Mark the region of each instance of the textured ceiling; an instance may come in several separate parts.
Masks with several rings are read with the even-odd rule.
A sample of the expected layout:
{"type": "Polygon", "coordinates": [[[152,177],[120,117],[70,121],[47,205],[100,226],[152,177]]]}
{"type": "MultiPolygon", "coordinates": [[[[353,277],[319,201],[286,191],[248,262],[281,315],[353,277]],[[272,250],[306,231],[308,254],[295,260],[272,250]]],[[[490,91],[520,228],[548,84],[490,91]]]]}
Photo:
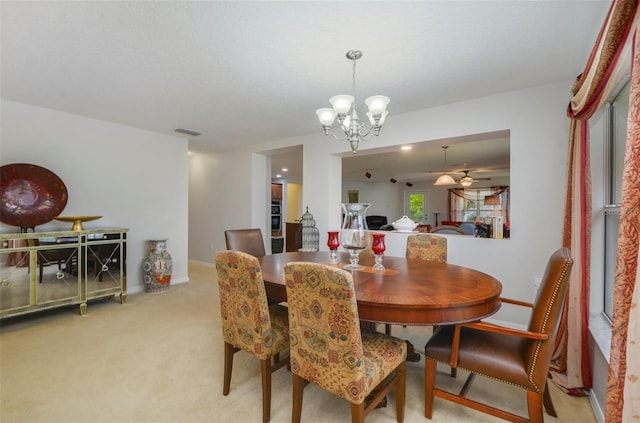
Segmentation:
{"type": "Polygon", "coordinates": [[[351,92],[351,63],[344,57],[347,50],[356,48],[365,53],[358,63],[356,96],[360,108],[363,98],[377,93],[391,97],[389,120],[399,113],[512,90],[575,78],[583,69],[609,7],[609,1],[391,1],[373,2],[281,1],[277,2],[161,1],[0,1],[1,25],[1,95],[6,99],[169,134],[179,127],[203,133],[189,141],[191,151],[219,151],[242,145],[321,131],[314,110],[328,105],[329,96],[351,92]]]}

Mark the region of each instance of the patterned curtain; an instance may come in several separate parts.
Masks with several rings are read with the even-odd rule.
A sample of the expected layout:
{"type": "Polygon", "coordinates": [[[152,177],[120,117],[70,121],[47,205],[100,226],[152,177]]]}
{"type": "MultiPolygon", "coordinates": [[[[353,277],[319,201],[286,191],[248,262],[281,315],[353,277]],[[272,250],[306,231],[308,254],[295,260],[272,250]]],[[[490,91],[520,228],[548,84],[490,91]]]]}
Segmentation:
{"type": "Polygon", "coordinates": [[[570,248],[575,264],[572,271],[569,289],[554,353],[551,374],[553,381],[566,392],[582,396],[591,386],[590,364],[588,350],[588,338],[591,229],[591,189],[588,121],[618,85],[623,72],[617,64],[624,51],[638,9],[636,1],[614,0],[591,54],[584,72],[577,79],[572,91],[573,95],[566,114],[571,118],[567,186],[563,235],[563,246],[570,248]]]}
{"type": "Polygon", "coordinates": [[[639,35],[636,27],[633,51],[629,112],[622,186],[622,199],[615,279],[612,336],[605,416],[606,422],[615,423],[636,421],[640,420],[640,326],[640,296],[638,280],[640,274],[638,266],[640,221],[640,71],[640,52],[638,48],[639,35]]]}

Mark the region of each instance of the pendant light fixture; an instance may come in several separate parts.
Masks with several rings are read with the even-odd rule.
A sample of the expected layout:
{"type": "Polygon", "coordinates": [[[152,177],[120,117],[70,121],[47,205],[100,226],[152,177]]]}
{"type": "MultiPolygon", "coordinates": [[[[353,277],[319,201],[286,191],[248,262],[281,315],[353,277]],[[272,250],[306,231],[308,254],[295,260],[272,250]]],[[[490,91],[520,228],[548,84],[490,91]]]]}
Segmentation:
{"type": "Polygon", "coordinates": [[[434,185],[439,186],[454,185],[457,183],[456,182],[451,176],[446,173],[446,151],[448,147],[449,146],[443,146],[444,154],[444,166],[445,172],[438,178],[434,184],[434,185]]]}
{"type": "Polygon", "coordinates": [[[369,97],[364,101],[370,111],[366,114],[371,125],[369,129],[365,129],[365,124],[360,122],[358,114],[353,104],[355,97],[356,67],[356,61],[362,57],[362,52],[358,50],[350,50],[346,53],[346,57],[353,62],[352,95],[339,95],[333,96],[329,100],[333,108],[322,108],[317,110],[316,113],[326,135],[331,134],[335,139],[340,141],[345,140],[349,141],[353,154],[357,153],[359,142],[369,140],[373,135],[378,136],[384,122],[388,113],[386,109],[390,101],[389,97],[378,95],[369,97]],[[338,137],[330,131],[336,117],[345,136],[338,137]]]}

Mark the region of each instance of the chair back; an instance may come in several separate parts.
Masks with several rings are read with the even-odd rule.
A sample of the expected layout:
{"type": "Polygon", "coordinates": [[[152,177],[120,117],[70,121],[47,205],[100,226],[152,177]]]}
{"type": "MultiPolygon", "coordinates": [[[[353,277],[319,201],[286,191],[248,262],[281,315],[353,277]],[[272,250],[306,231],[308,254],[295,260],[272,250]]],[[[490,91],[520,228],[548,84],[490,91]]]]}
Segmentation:
{"type": "Polygon", "coordinates": [[[272,330],[266,292],[259,262],[256,257],[240,251],[219,251],[214,256],[218,282],[223,334],[225,341],[236,347],[251,353],[261,359],[270,358],[272,347],[281,340],[276,339],[272,330]]]}
{"type": "Polygon", "coordinates": [[[285,277],[289,315],[289,325],[291,372],[335,394],[352,402],[361,402],[360,395],[364,396],[365,365],[356,299],[352,275],[347,271],[319,263],[290,262],[285,267],[285,277]]]}
{"type": "Polygon", "coordinates": [[[469,235],[474,236],[476,232],[476,227],[475,223],[469,222],[463,222],[458,225],[459,228],[467,235],[469,235]]]}
{"type": "Polygon", "coordinates": [[[530,380],[539,387],[543,389],[551,358],[568,287],[570,274],[573,262],[568,248],[561,248],[554,252],[548,261],[540,286],[533,305],[528,330],[532,332],[549,333],[549,339],[541,341],[535,340],[528,340],[524,353],[530,380]]]}
{"type": "Polygon", "coordinates": [[[463,235],[465,234],[465,232],[457,226],[453,225],[441,225],[435,227],[431,229],[430,233],[454,234],[463,235]]]}
{"type": "Polygon", "coordinates": [[[262,234],[260,228],[253,228],[251,229],[245,229],[225,230],[225,236],[226,246],[228,250],[242,251],[256,257],[262,257],[266,255],[265,246],[262,234]]]}
{"type": "Polygon", "coordinates": [[[446,237],[428,234],[416,234],[407,236],[406,254],[406,258],[414,259],[414,258],[428,261],[447,262],[447,241],[446,237]]]}

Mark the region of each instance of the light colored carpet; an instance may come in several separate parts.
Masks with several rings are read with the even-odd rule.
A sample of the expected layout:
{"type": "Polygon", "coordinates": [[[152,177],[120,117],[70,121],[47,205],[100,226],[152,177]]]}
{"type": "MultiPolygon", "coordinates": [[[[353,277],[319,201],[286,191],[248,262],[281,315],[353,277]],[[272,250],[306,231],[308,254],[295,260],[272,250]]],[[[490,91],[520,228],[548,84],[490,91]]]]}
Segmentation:
{"type": "MultiPolygon", "coordinates": [[[[0,335],[0,422],[59,423],[92,422],[261,422],[260,366],[257,360],[245,353],[236,353],[230,395],[222,397],[223,346],[214,268],[191,261],[189,268],[190,283],[171,286],[170,292],[159,294],[140,293],[128,296],[127,303],[121,306],[117,300],[90,303],[86,316],[79,316],[76,308],[67,308],[3,320],[0,335]]],[[[305,388],[302,419],[308,422],[350,422],[349,404],[313,385],[305,388]]],[[[469,396],[492,401],[520,414],[526,413],[526,394],[521,390],[477,377],[469,396]]],[[[551,394],[560,418],[545,417],[545,422],[595,422],[588,399],[567,396],[552,385],[551,394]]],[[[420,363],[408,363],[406,422],[425,422],[423,391],[424,358],[420,363]]],[[[272,422],[289,422],[291,418],[291,376],[284,367],[273,375],[272,422]]],[[[435,399],[433,422],[495,422],[499,420],[440,399],[435,399]]],[[[431,332],[430,328],[405,328],[394,326],[394,335],[411,340],[419,351],[431,332]]],[[[388,407],[372,411],[366,422],[395,422],[395,407],[392,393],[388,407]]],[[[451,379],[444,368],[438,377],[438,385],[461,385],[465,375],[461,372],[456,380],[451,379]]]]}

